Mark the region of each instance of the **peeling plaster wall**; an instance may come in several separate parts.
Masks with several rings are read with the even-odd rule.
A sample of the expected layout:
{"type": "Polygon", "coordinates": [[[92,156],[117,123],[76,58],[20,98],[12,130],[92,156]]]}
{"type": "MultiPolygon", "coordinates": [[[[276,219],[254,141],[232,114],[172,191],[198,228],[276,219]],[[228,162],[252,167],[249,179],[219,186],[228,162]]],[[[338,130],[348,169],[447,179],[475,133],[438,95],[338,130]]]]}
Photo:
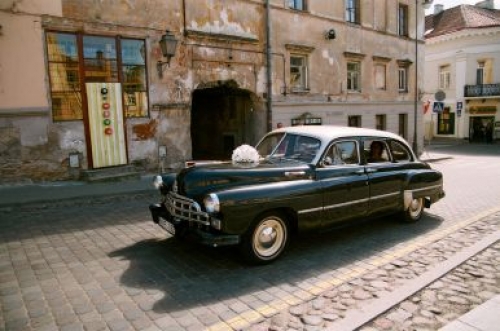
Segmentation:
{"type": "MultiPolygon", "coordinates": [[[[82,156],[82,169],[88,168],[87,149],[83,121],[56,123],[52,121],[43,35],[44,29],[82,32],[88,34],[137,38],[145,39],[150,111],[149,118],[127,119],[126,126],[129,163],[140,163],[150,170],[159,167],[158,146],[167,146],[167,158],[161,165],[175,169],[191,158],[191,104],[193,91],[198,88],[213,87],[225,82],[236,82],[238,87],[250,91],[254,111],[259,112],[255,126],[255,137],[261,137],[266,127],[264,95],[267,91],[265,44],[265,2],[256,0],[184,0],[185,12],[182,0],[21,0],[1,1],[0,14],[4,34],[0,39],[0,171],[7,165],[11,175],[27,174],[34,179],[63,179],[72,177],[68,164],[68,154],[77,150],[82,156]],[[157,61],[164,61],[158,42],[168,28],[180,41],[175,55],[160,77],[156,69],[157,61]],[[8,31],[18,28],[21,38],[14,40],[8,31]],[[28,85],[30,92],[28,96],[23,91],[28,85]],[[17,13],[8,12],[15,6],[17,13]],[[7,66],[5,59],[14,63],[7,66]]],[[[397,59],[415,60],[414,40],[396,37],[398,0],[376,1],[362,0],[362,25],[345,24],[344,1],[307,1],[307,12],[290,10],[285,0],[271,0],[272,64],[273,123],[290,123],[290,119],[308,111],[324,117],[324,123],[346,124],[345,119],[350,114],[364,114],[363,126],[371,127],[377,108],[388,114],[387,125],[397,129],[397,114],[412,114],[413,102],[411,93],[397,93],[397,59]],[[298,49],[308,56],[309,90],[305,93],[290,93],[286,89],[289,79],[289,56],[298,49]],[[346,60],[345,51],[362,55],[362,92],[346,93],[346,60]],[[381,92],[373,87],[374,58],[387,58],[387,89],[381,92]],[[336,39],[328,40],[324,37],[329,28],[336,31],[336,39]]],[[[414,36],[414,21],[409,17],[410,36],[414,36]]],[[[410,89],[415,81],[410,67],[410,89]]],[[[411,13],[415,4],[407,2],[411,13]]],[[[423,54],[423,45],[418,51],[423,54]]]]}

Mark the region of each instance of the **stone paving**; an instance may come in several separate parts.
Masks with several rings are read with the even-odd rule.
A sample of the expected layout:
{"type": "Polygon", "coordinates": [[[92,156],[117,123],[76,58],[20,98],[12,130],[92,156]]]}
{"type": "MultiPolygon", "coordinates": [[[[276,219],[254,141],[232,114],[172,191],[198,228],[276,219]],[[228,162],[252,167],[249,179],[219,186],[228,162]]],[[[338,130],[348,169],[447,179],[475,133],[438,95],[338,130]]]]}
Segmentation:
{"type": "MultiPolygon", "coordinates": [[[[489,185],[498,174],[497,159],[468,157],[435,165],[446,170],[447,198],[431,208],[421,221],[415,224],[399,224],[390,218],[337,232],[300,238],[292,242],[286,255],[274,264],[251,268],[240,263],[234,249],[216,249],[202,248],[173,240],[150,221],[147,204],[157,199],[155,194],[132,197],[17,207],[0,209],[0,330],[231,330],[318,330],[328,328],[338,331],[337,326],[349,320],[351,312],[375,306],[410,284],[499,231],[500,189],[499,185],[489,185]],[[470,169],[478,169],[474,177],[462,176],[470,169]]],[[[498,274],[499,243],[493,244],[482,253],[478,253],[447,275],[416,293],[398,301],[400,305],[360,325],[367,330],[434,330],[461,313],[488,299],[491,293],[499,293],[498,274]]]]}
{"type": "MultiPolygon", "coordinates": [[[[346,313],[362,307],[393,292],[467,247],[500,230],[500,211],[484,218],[460,222],[454,226],[422,233],[411,240],[401,240],[392,223],[367,225],[362,229],[345,231],[339,236],[323,235],[292,244],[290,254],[295,258],[277,262],[273,265],[249,269],[235,262],[236,256],[224,251],[228,258],[219,258],[219,251],[200,255],[197,249],[164,240],[165,234],[152,225],[146,212],[139,208],[146,202],[140,198],[123,204],[106,202],[56,211],[35,206],[13,217],[12,213],[3,214],[0,251],[0,330],[240,330],[318,330],[334,326],[345,317],[346,313]],[[337,252],[345,258],[351,253],[353,262],[327,267],[327,273],[320,266],[332,260],[331,252],[337,252]],[[394,237],[395,244],[389,250],[377,242],[394,237]],[[358,250],[365,251],[369,245],[373,252],[370,256],[357,255],[358,250]],[[362,245],[353,237],[362,237],[368,245],[362,245]],[[165,252],[174,257],[173,262],[164,257],[165,252]],[[300,275],[300,268],[311,270],[300,275]]],[[[417,325],[432,330],[487,299],[499,289],[499,244],[487,249],[487,261],[479,254],[456,270],[472,281],[440,290],[440,284],[449,284],[445,278],[404,302],[398,307],[369,324],[368,330],[408,330],[407,325],[417,325]],[[428,290],[433,290],[439,303],[449,301],[458,308],[450,311],[448,306],[429,308],[432,296],[428,290]],[[482,266],[479,270],[470,270],[468,264],[482,266]]],[[[435,221],[425,219],[412,230],[431,228],[435,221]]]]}
{"type": "MultiPolygon", "coordinates": [[[[272,331],[289,330],[321,330],[325,329],[340,330],[337,324],[349,311],[373,304],[374,299],[381,298],[422,274],[430,268],[436,266],[461,250],[479,241],[487,235],[500,231],[500,211],[472,224],[440,240],[380,267],[366,274],[361,275],[323,293],[312,300],[293,307],[247,329],[250,330],[268,330],[272,331]]],[[[475,256],[446,276],[432,284],[360,329],[362,331],[385,330],[436,330],[494,296],[500,292],[500,244],[498,242],[483,252],[475,256]]]]}
{"type": "Polygon", "coordinates": [[[500,243],[497,243],[469,260],[445,276],[403,302],[361,329],[359,331],[388,330],[398,331],[409,330],[437,330],[495,296],[499,293],[500,285],[500,243]]]}

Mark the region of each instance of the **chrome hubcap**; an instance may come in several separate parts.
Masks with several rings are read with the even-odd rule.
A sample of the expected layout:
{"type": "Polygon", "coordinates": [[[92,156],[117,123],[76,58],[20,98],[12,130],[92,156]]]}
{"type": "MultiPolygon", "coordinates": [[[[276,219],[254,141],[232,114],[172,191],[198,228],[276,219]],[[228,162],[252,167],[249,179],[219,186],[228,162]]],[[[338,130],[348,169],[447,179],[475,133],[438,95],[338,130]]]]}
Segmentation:
{"type": "Polygon", "coordinates": [[[422,199],[413,199],[410,205],[409,210],[411,217],[418,217],[419,213],[420,214],[422,207],[422,199]]]}
{"type": "Polygon", "coordinates": [[[275,254],[280,250],[284,242],[285,234],[283,226],[281,222],[277,220],[273,219],[263,221],[256,230],[254,236],[254,249],[260,256],[267,257],[273,256],[275,254]]]}

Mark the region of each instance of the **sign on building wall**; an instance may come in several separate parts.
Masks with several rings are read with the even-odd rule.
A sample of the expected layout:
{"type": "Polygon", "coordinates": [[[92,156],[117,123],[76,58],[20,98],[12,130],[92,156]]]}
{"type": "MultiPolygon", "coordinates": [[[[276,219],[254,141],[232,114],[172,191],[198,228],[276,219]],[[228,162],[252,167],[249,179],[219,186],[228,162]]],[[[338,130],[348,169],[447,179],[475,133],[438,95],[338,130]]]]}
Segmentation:
{"type": "Polygon", "coordinates": [[[438,113],[442,113],[444,109],[444,102],[434,102],[433,108],[433,112],[438,113]]]}
{"type": "Polygon", "coordinates": [[[117,83],[87,83],[86,87],[88,102],[88,108],[89,128],[91,141],[93,168],[98,168],[127,164],[125,135],[123,121],[123,114],[121,84],[117,83]]]}
{"type": "Polygon", "coordinates": [[[457,116],[460,117],[462,113],[463,106],[463,102],[457,102],[456,107],[457,116]]]}

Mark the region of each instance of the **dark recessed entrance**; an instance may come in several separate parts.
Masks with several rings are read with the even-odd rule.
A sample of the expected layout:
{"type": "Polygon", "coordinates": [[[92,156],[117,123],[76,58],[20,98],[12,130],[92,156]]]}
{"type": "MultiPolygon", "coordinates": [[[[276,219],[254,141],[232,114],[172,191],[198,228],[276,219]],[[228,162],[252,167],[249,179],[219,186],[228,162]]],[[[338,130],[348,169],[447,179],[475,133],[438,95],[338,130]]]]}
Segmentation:
{"type": "Polygon", "coordinates": [[[249,144],[253,144],[253,134],[252,103],[249,91],[238,88],[234,82],[225,82],[213,87],[198,89],[193,92],[193,96],[191,118],[191,128],[192,150],[193,159],[202,160],[213,160],[230,159],[233,150],[240,145],[245,143],[249,144]]]}
{"type": "Polygon", "coordinates": [[[480,117],[479,116],[475,117],[470,117],[469,122],[469,142],[492,143],[493,139],[494,122],[495,118],[494,116],[484,116],[480,117]]]}

